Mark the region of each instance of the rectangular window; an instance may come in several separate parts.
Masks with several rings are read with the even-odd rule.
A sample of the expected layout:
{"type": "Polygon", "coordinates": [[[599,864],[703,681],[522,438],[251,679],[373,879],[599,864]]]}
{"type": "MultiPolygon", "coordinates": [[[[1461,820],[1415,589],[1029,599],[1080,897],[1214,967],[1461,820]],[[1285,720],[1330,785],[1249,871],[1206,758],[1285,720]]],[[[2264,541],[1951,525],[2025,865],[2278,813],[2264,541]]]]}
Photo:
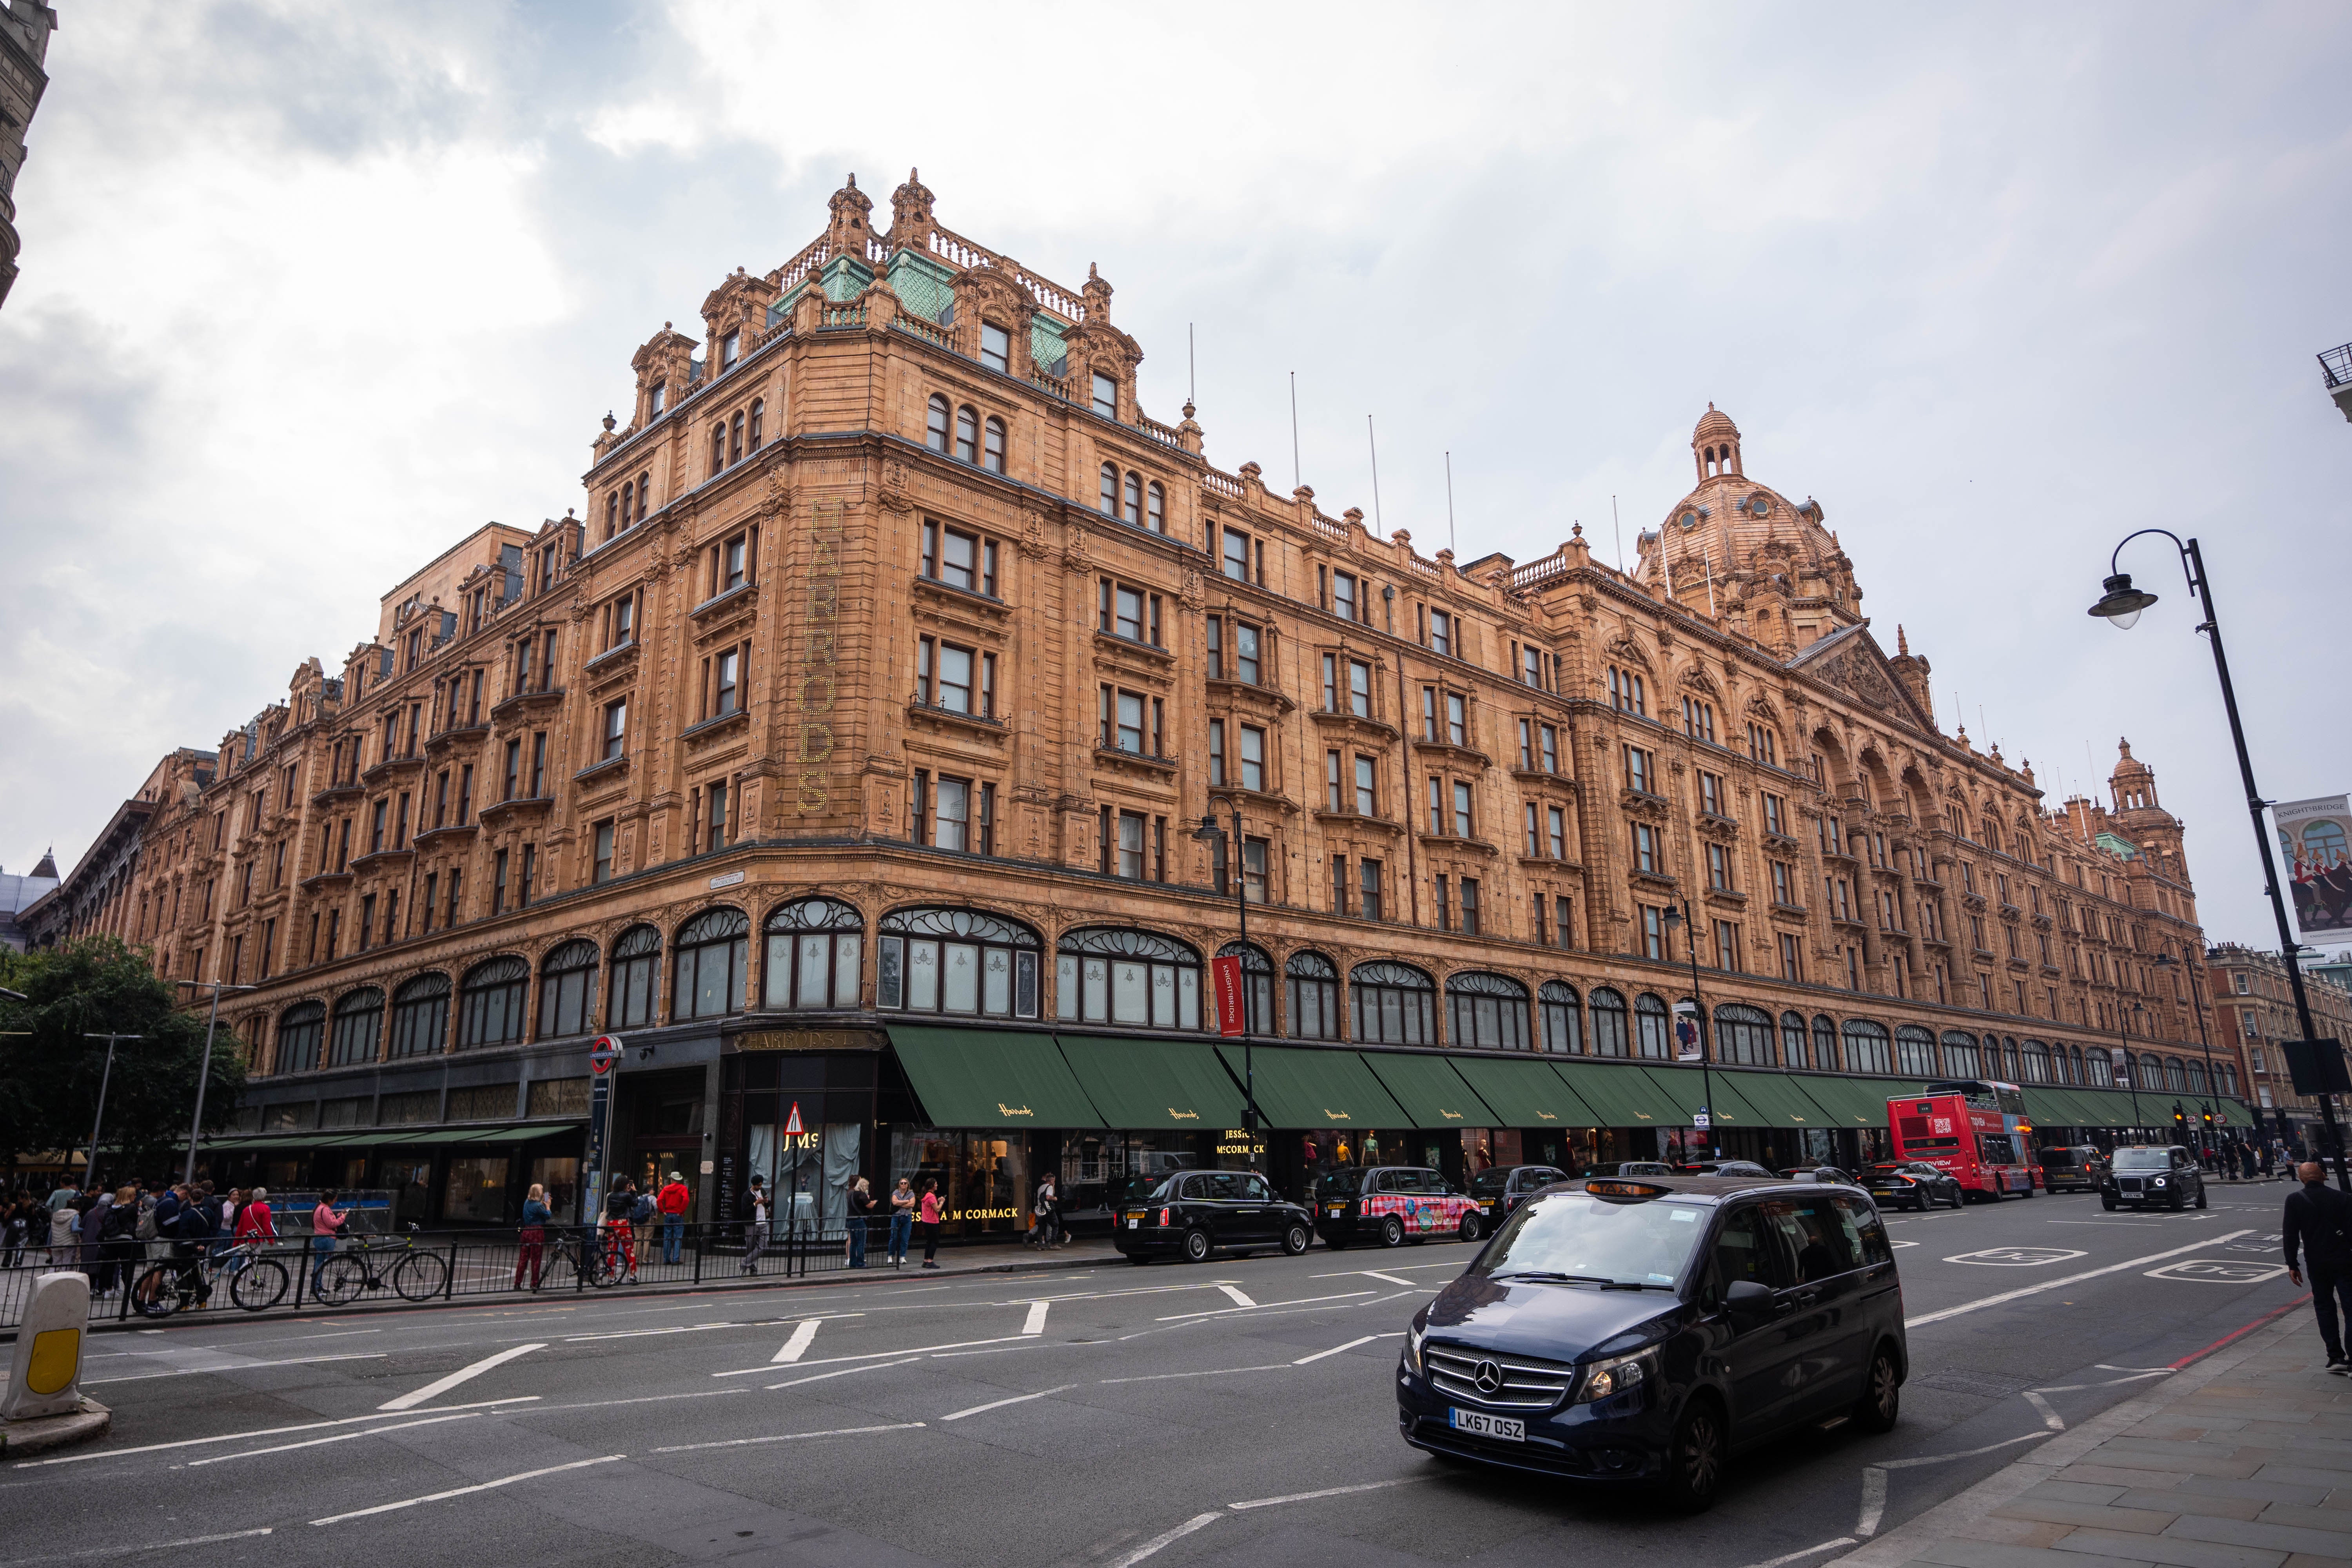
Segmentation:
{"type": "Polygon", "coordinates": [[[1246,902],[1263,905],[1268,901],[1268,876],[1269,847],[1267,839],[1248,837],[1243,841],[1242,858],[1244,899],[1246,902]]]}
{"type": "Polygon", "coordinates": [[[1475,879],[1464,877],[1460,879],[1460,900],[1461,930],[1465,935],[1477,935],[1480,930],[1479,881],[1475,879]]]}
{"type": "Polygon", "coordinates": [[[1667,956],[1662,910],[1641,905],[1643,954],[1654,960],[1663,960],[1667,956]]]}
{"type": "Polygon", "coordinates": [[[545,775],[548,735],[543,731],[534,733],[532,743],[532,757],[530,777],[530,796],[534,799],[546,796],[545,775]]]}
{"type": "Polygon", "coordinates": [[[1564,808],[1559,805],[1547,806],[1547,839],[1549,855],[1554,859],[1565,859],[1565,818],[1564,808]]]}
{"type": "Polygon", "coordinates": [[[931,845],[943,849],[964,850],[970,847],[971,786],[968,781],[941,776],[935,781],[931,814],[931,845]]]}
{"type": "Polygon", "coordinates": [[[1333,855],[1330,858],[1330,889],[1331,910],[1334,914],[1344,916],[1349,913],[1349,883],[1347,858],[1343,855],[1333,855]]]}
{"type": "Polygon", "coordinates": [[[1223,644],[1223,616],[1210,616],[1205,618],[1207,665],[1207,678],[1211,679],[1225,679],[1223,644]]]}
{"type": "Polygon", "coordinates": [[[1249,582],[1249,536],[1238,531],[1227,529],[1223,531],[1221,565],[1223,574],[1231,580],[1249,582]]]}
{"type": "Polygon", "coordinates": [[[1556,774],[1559,772],[1557,731],[1555,726],[1546,723],[1538,726],[1539,750],[1542,771],[1556,774]]]}
{"type": "Polygon", "coordinates": [[[615,825],[614,819],[606,819],[594,826],[592,869],[590,880],[593,885],[611,880],[614,871],[615,825]]]}
{"type": "Polygon", "coordinates": [[[1234,679],[1251,686],[1261,685],[1261,636],[1259,628],[1244,623],[1235,622],[1233,628],[1234,643],[1234,679]]]}
{"type": "MultiPolygon", "coordinates": [[[[373,805],[370,846],[370,854],[381,852],[386,847],[386,834],[388,804],[386,800],[379,799],[373,805]]],[[[510,751],[514,745],[520,743],[510,743],[510,751]]]]}
{"type": "Polygon", "coordinates": [[[1701,803],[1701,811],[1717,816],[1728,816],[1724,780],[1720,775],[1701,770],[1699,774],[1701,803]]]}
{"type": "Polygon", "coordinates": [[[1427,778],[1427,832],[1433,836],[1444,834],[1444,780],[1433,775],[1427,778]]]}
{"type": "MultiPolygon", "coordinates": [[[[370,893],[361,898],[358,952],[365,952],[373,943],[374,919],[377,901],[376,894],[370,893]]],[[[505,852],[500,850],[499,858],[502,864],[505,852]]]]}
{"type": "Polygon", "coordinates": [[[1447,726],[1445,738],[1449,743],[1457,747],[1467,747],[1466,721],[1466,697],[1457,694],[1449,694],[1446,699],[1447,710],[1447,726]]]}
{"type": "Polygon", "coordinates": [[[1708,844],[1707,858],[1709,884],[1712,889],[1727,891],[1733,890],[1732,875],[1732,864],[1728,847],[1718,844],[1708,844]]]}
{"type": "Polygon", "coordinates": [[[625,751],[626,726],[627,704],[625,698],[607,704],[604,710],[602,760],[610,761],[621,757],[625,751]]]}
{"type": "Polygon", "coordinates": [[[1225,787],[1227,780],[1225,733],[1225,721],[1221,719],[1212,719],[1209,722],[1209,777],[1212,787],[1225,787]]]}
{"type": "Polygon", "coordinates": [[[1116,420],[1118,416],[1118,388],[1116,380],[1110,375],[1097,371],[1091,376],[1092,411],[1106,418],[1116,420]]]}
{"type": "Polygon", "coordinates": [[[1326,653],[1321,657],[1323,710],[1332,712],[1339,711],[1337,690],[1337,655],[1326,653]]]}
{"type": "Polygon", "coordinates": [[[1360,754],[1354,757],[1354,794],[1356,813],[1365,816],[1378,816],[1376,773],[1373,758],[1360,754]]]}
{"type": "Polygon", "coordinates": [[[1438,874],[1433,878],[1433,901],[1439,930],[1448,931],[1453,930],[1451,907],[1447,875],[1438,874]]]}
{"type": "Polygon", "coordinates": [[[1440,739],[1437,716],[1437,692],[1434,687],[1423,687],[1422,690],[1423,701],[1423,740],[1433,743],[1440,739]]]}
{"type": "MultiPolygon", "coordinates": [[[[981,356],[983,365],[1003,374],[1010,374],[1010,334],[1007,330],[990,322],[982,321],[981,335],[981,356]]],[[[1113,412],[1115,417],[1115,392],[1113,412]]]]}
{"type": "Polygon", "coordinates": [[[1326,753],[1327,811],[1339,813],[1344,811],[1342,782],[1342,758],[1339,751],[1332,750],[1326,753]]]}
{"type": "Polygon", "coordinates": [[[1265,770],[1265,731],[1260,728],[1244,725],[1239,729],[1240,749],[1240,786],[1246,790],[1264,792],[1266,787],[1265,770]]]}
{"type": "Polygon", "coordinates": [[[1472,785],[1467,782],[1454,781],[1452,787],[1454,831],[1455,836],[1466,838],[1474,837],[1473,801],[1472,785]]]}
{"type": "Polygon", "coordinates": [[[1361,617],[1359,613],[1359,581],[1353,574],[1335,571],[1331,577],[1332,606],[1333,613],[1349,621],[1360,621],[1361,617]]]}
{"type": "Polygon", "coordinates": [[[535,881],[537,847],[531,843],[522,846],[517,907],[521,908],[528,905],[533,894],[535,881]]]}
{"type": "Polygon", "coordinates": [[[1642,748],[1628,745],[1624,748],[1627,788],[1641,793],[1652,793],[1651,754],[1642,748]]]}
{"type": "Polygon", "coordinates": [[[509,850],[502,848],[496,851],[494,856],[493,880],[490,912],[494,917],[503,912],[508,894],[509,850]]]}
{"type": "Polygon", "coordinates": [[[1783,932],[1779,938],[1781,979],[1792,982],[1802,982],[1801,942],[1799,936],[1783,932]]]}
{"type": "Polygon", "coordinates": [[[727,783],[719,782],[708,785],[704,849],[708,852],[724,848],[730,843],[728,813],[729,796],[727,783]]]}
{"type": "Polygon", "coordinates": [[[712,667],[711,718],[719,718],[732,715],[740,710],[740,648],[730,648],[715,655],[712,667]]]}
{"type": "Polygon", "coordinates": [[[1520,718],[1517,721],[1518,752],[1518,767],[1520,771],[1532,771],[1535,765],[1532,741],[1533,721],[1520,718]]]}
{"type": "Polygon", "coordinates": [[[1351,660],[1349,665],[1349,710],[1354,716],[1370,719],[1373,716],[1371,696],[1371,668],[1367,660],[1351,660]]]}
{"type": "Polygon", "coordinates": [[[1139,880],[1145,876],[1145,846],[1146,820],[1143,815],[1121,811],[1118,817],[1118,858],[1116,870],[1119,877],[1139,880]]]}
{"type": "Polygon", "coordinates": [[[1726,972],[1738,972],[1740,968],[1738,936],[1738,929],[1736,923],[1724,921],[1713,921],[1716,953],[1716,967],[1726,972]]]}
{"type": "Polygon", "coordinates": [[[1523,805],[1523,821],[1525,839],[1525,854],[1531,858],[1541,855],[1541,842],[1539,809],[1536,803],[1528,802],[1523,805]]]}
{"type": "Polygon", "coordinates": [[[1528,647],[1521,650],[1522,663],[1521,677],[1524,684],[1539,689],[1543,688],[1542,670],[1542,654],[1534,647],[1528,647]]]}
{"type": "Polygon", "coordinates": [[[1452,618],[1446,612],[1433,609],[1428,613],[1429,646],[1433,652],[1449,657],[1454,653],[1452,618]]]}
{"type": "Polygon", "coordinates": [[[510,801],[518,798],[522,784],[521,773],[522,742],[519,737],[509,742],[505,749],[502,800],[510,801]]]}
{"type": "Polygon", "coordinates": [[[1362,858],[1359,862],[1359,877],[1358,880],[1360,910],[1362,918],[1377,921],[1382,918],[1382,862],[1362,858]]]}
{"type": "Polygon", "coordinates": [[[457,826],[465,826],[469,822],[474,764],[467,763],[460,769],[458,796],[456,821],[457,826]]]}
{"type": "Polygon", "coordinates": [[[1632,827],[1634,868],[1644,873],[1661,874],[1660,836],[1656,827],[1649,824],[1636,823],[1632,827]]]}

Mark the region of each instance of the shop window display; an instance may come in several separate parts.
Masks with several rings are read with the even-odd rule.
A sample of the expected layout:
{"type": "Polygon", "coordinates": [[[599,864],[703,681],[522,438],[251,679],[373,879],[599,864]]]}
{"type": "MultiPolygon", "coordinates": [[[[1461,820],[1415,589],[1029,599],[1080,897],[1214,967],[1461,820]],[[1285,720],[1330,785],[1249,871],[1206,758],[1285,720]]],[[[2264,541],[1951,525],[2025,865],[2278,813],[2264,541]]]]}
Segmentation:
{"type": "Polygon", "coordinates": [[[1032,1185],[1026,1138],[987,1131],[968,1131],[901,1126],[893,1128],[888,1184],[906,1175],[919,1195],[929,1182],[938,1181],[944,1216],[943,1236],[1014,1233],[1029,1228],[1027,1194],[1032,1185]]]}
{"type": "Polygon", "coordinates": [[[451,1157],[442,1208],[443,1219],[476,1223],[498,1223],[505,1220],[509,1160],[503,1156],[461,1154],[451,1157]]]}

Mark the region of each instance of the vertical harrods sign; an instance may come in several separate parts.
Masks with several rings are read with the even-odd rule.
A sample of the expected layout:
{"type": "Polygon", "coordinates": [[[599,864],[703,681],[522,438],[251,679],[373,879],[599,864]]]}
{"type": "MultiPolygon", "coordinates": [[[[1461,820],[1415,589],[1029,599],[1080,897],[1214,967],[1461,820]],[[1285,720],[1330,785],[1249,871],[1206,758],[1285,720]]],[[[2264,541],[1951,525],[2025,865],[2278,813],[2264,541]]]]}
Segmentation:
{"type": "Polygon", "coordinates": [[[845,503],[828,499],[813,503],[805,608],[796,692],[797,814],[803,816],[826,815],[831,810],[827,767],[835,747],[831,719],[835,701],[840,579],[845,503]]]}

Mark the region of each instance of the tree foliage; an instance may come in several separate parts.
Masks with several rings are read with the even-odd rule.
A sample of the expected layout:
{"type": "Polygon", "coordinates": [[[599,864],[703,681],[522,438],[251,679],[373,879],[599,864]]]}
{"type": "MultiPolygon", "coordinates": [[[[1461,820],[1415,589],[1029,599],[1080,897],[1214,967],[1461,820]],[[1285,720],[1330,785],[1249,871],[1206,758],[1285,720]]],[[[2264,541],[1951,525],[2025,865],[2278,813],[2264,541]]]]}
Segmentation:
{"type": "MultiPolygon", "coordinates": [[[[0,997],[0,1162],[13,1163],[41,1152],[88,1150],[107,1058],[107,1042],[86,1037],[111,1032],[142,1037],[118,1044],[106,1090],[99,1174],[112,1181],[175,1170],[185,1149],[205,1047],[207,1015],[177,1006],[185,992],[153,973],[144,956],[111,937],[97,937],[22,955],[0,950],[0,987],[26,994],[24,1004],[0,997]]],[[[246,1071],[247,1050],[224,1023],[215,1039],[204,1107],[205,1132],[215,1134],[232,1124],[246,1071]]]]}

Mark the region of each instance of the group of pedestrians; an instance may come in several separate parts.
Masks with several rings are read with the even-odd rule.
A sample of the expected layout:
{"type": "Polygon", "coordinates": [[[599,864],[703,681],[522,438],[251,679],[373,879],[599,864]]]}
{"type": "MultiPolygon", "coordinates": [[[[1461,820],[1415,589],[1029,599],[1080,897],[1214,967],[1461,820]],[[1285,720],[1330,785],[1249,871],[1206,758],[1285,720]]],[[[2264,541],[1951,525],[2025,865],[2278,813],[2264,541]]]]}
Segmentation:
{"type": "Polygon", "coordinates": [[[93,1297],[103,1300],[131,1288],[142,1261],[169,1259],[182,1264],[183,1278],[192,1276],[207,1258],[219,1258],[239,1243],[278,1239],[267,1188],[217,1190],[212,1181],[170,1184],[151,1180],[107,1187],[60,1182],[44,1199],[26,1191],[0,1202],[0,1267],[38,1267],[81,1271],[89,1278],[93,1297]]]}

